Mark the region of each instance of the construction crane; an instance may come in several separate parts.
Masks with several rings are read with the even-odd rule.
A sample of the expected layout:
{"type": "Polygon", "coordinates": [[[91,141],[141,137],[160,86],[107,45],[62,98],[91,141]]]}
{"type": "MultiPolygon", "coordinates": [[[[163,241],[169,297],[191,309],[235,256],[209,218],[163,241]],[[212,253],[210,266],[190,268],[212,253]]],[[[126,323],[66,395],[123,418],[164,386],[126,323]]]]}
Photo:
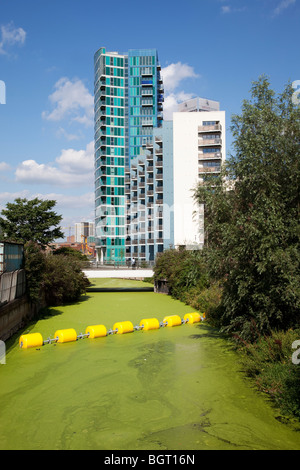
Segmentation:
{"type": "Polygon", "coordinates": [[[69,230],[69,237],[71,237],[71,230],[74,228],[72,226],[68,226],[66,227],[59,227],[63,230],[69,230]]]}
{"type": "Polygon", "coordinates": [[[88,246],[87,240],[87,236],[81,235],[81,240],[82,252],[86,255],[94,256],[93,255],[93,250],[92,248],[88,246]]]}

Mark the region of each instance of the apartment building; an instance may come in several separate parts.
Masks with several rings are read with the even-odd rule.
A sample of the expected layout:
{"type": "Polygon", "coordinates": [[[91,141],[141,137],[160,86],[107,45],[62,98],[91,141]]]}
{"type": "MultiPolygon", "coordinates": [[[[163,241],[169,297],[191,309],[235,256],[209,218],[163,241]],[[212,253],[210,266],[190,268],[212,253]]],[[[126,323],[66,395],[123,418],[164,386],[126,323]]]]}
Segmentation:
{"type": "Polygon", "coordinates": [[[209,175],[211,177],[219,175],[222,163],[226,160],[226,142],[225,111],[200,111],[198,112],[177,112],[173,114],[173,176],[174,198],[174,247],[183,246],[189,249],[198,249],[203,247],[204,239],[204,214],[203,207],[198,208],[193,199],[193,189],[209,175]]]}
{"type": "Polygon", "coordinates": [[[134,259],[141,261],[154,261],[157,254],[171,247],[184,246],[188,249],[200,249],[203,245],[203,209],[194,205],[192,189],[208,175],[218,175],[225,157],[225,112],[219,110],[219,102],[197,97],[180,104],[171,121],[163,121],[163,110],[164,92],[158,55],[156,49],[133,49],[123,54],[107,51],[103,46],[94,55],[95,89],[94,101],[95,107],[95,235],[97,260],[102,263],[112,262],[123,264],[134,259]]]}
{"type": "Polygon", "coordinates": [[[96,52],[94,58],[94,82],[95,138],[95,230],[97,255],[100,262],[116,261],[121,263],[125,260],[127,223],[125,189],[125,169],[127,176],[133,162],[140,158],[144,158],[147,145],[153,143],[153,129],[162,126],[163,85],[160,73],[161,68],[158,59],[157,51],[153,49],[133,49],[123,54],[116,52],[109,52],[103,47],[96,52]]]}
{"type": "Polygon", "coordinates": [[[95,235],[95,224],[92,222],[78,222],[80,223],[75,223],[75,229],[74,242],[80,243],[83,242],[81,241],[90,237],[94,237],[95,235]]]}

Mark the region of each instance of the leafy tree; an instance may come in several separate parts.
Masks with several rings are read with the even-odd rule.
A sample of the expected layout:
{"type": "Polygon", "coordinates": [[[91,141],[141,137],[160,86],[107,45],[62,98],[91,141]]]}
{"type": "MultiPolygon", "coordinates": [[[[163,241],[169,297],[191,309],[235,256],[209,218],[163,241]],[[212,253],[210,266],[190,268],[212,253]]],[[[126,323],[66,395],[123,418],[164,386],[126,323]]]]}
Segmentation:
{"type": "Polygon", "coordinates": [[[242,114],[233,116],[231,129],[233,134],[235,154],[231,156],[220,178],[208,181],[198,187],[195,193],[195,200],[205,205],[205,253],[207,258],[211,276],[223,282],[222,306],[219,319],[225,331],[238,332],[241,336],[255,339],[259,333],[268,332],[275,328],[286,329],[299,324],[300,299],[300,226],[299,222],[300,208],[300,108],[292,102],[293,89],[290,85],[286,86],[282,94],[276,96],[267,78],[263,76],[252,87],[252,99],[243,101],[242,114]]]}
{"type": "Polygon", "coordinates": [[[203,288],[208,285],[207,271],[206,268],[201,251],[190,251],[182,249],[170,249],[165,251],[157,256],[154,268],[154,280],[161,280],[166,279],[171,293],[175,297],[179,298],[183,292],[193,287],[203,288]]]}
{"type": "Polygon", "coordinates": [[[47,305],[53,306],[80,300],[81,295],[85,293],[87,287],[90,283],[81,270],[81,262],[72,256],[67,256],[61,255],[53,256],[45,256],[45,270],[42,283],[43,291],[47,305]]]}
{"type": "Polygon", "coordinates": [[[57,214],[52,209],[57,202],[53,200],[41,200],[37,198],[30,200],[18,198],[12,203],[7,203],[6,209],[2,210],[2,215],[6,218],[0,217],[0,225],[5,239],[18,242],[26,242],[31,241],[39,243],[43,247],[58,238],[64,237],[58,225],[63,217],[57,214]]]}
{"type": "Polygon", "coordinates": [[[88,257],[86,255],[79,251],[72,248],[71,247],[63,246],[53,251],[53,255],[58,255],[71,256],[75,258],[79,261],[82,261],[83,263],[89,261],[88,257]]]}
{"type": "Polygon", "coordinates": [[[24,248],[24,268],[26,273],[26,277],[27,293],[30,299],[33,303],[37,303],[41,298],[41,284],[43,279],[45,268],[45,256],[40,247],[35,243],[30,241],[25,243],[24,248]]]}

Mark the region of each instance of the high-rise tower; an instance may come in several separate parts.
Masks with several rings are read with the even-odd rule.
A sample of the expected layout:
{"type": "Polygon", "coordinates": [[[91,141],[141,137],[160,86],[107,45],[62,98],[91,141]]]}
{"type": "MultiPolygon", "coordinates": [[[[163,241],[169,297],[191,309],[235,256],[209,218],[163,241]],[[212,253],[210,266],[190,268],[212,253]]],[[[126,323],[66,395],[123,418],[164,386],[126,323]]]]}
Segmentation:
{"type": "Polygon", "coordinates": [[[156,49],[133,49],[124,54],[109,52],[103,47],[96,52],[94,58],[94,93],[95,129],[95,231],[98,260],[106,262],[124,262],[125,258],[126,219],[127,203],[125,199],[125,170],[130,177],[131,160],[145,156],[145,145],[153,143],[153,129],[162,125],[162,116],[163,88],[157,53],[156,49]]]}

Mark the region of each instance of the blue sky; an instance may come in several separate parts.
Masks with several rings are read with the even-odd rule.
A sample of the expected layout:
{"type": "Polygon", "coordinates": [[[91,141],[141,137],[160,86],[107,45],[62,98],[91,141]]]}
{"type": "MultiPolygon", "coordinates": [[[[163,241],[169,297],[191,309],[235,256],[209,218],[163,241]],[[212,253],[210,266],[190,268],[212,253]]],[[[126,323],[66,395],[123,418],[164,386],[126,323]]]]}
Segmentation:
{"type": "MultiPolygon", "coordinates": [[[[131,48],[157,48],[165,85],[165,115],[169,118],[176,102],[196,95],[221,102],[221,109],[226,111],[227,128],[229,128],[232,114],[240,113],[242,100],[249,97],[250,83],[264,73],[269,76],[272,88],[280,93],[288,81],[300,80],[300,0],[187,0],[183,2],[166,0],[101,2],[93,0],[0,0],[0,79],[6,84],[6,103],[0,105],[0,210],[17,197],[57,199],[56,211],[63,215],[63,226],[68,226],[80,221],[93,220],[94,208],[93,155],[93,55],[98,48],[104,46],[110,51],[126,52],[131,48]]],[[[227,152],[230,152],[231,134],[227,130],[227,152]]]]}

